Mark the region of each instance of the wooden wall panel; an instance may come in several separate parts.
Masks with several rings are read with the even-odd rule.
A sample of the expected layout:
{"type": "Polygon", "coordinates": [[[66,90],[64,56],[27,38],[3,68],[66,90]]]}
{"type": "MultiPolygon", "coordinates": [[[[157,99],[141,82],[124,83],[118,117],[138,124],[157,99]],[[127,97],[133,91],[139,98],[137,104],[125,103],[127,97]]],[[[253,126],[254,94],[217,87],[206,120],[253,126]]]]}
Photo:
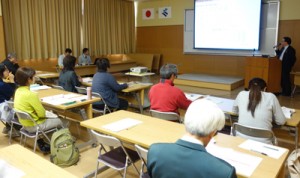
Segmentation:
{"type": "Polygon", "coordinates": [[[245,57],[228,56],[208,55],[199,55],[183,54],[183,25],[173,25],[175,26],[141,27],[137,27],[137,45],[136,49],[138,53],[162,53],[162,64],[167,63],[173,63],[179,65],[179,73],[203,73],[221,75],[240,76],[244,76],[245,61],[245,57]]]}
{"type": "Polygon", "coordinates": [[[3,18],[4,17],[0,16],[0,61],[1,61],[6,58],[6,49],[5,44],[4,29],[3,22],[3,18]]]}
{"type": "MultiPolygon", "coordinates": [[[[203,73],[220,75],[239,76],[243,77],[245,74],[245,57],[235,56],[209,55],[197,55],[183,54],[183,25],[175,25],[171,26],[161,26],[141,27],[137,27],[137,35],[136,52],[141,53],[158,53],[162,54],[162,59],[161,64],[167,63],[171,63],[178,64],[180,73],[203,73]]],[[[283,36],[290,36],[292,39],[292,46],[296,49],[296,53],[297,61],[294,67],[294,71],[300,71],[300,20],[281,20],[279,24],[279,34],[278,38],[280,42],[283,36]]]]}

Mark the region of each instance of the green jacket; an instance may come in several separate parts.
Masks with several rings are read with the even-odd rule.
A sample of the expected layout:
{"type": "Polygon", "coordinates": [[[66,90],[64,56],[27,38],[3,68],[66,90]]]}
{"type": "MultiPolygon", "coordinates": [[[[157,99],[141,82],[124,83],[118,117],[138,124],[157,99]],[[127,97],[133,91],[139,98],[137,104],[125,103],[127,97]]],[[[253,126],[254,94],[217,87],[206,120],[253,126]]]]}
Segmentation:
{"type": "MultiPolygon", "coordinates": [[[[30,90],[28,86],[24,86],[20,87],[16,90],[14,100],[14,108],[17,110],[25,112],[29,114],[37,123],[38,124],[45,122],[45,110],[37,94],[31,91],[30,90]]],[[[20,123],[24,126],[27,127],[34,126],[34,124],[32,121],[21,119],[23,118],[19,118],[20,123]]]]}

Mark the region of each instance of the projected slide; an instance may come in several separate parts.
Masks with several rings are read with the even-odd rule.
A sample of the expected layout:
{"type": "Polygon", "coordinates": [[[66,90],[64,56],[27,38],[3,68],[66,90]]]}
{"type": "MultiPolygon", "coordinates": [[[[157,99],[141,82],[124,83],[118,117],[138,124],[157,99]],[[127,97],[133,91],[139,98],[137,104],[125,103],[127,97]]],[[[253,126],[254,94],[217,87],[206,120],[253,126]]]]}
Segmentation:
{"type": "Polygon", "coordinates": [[[259,40],[261,5],[261,0],[195,0],[195,23],[194,46],[195,48],[214,49],[221,49],[258,50],[259,48],[259,40]]]}

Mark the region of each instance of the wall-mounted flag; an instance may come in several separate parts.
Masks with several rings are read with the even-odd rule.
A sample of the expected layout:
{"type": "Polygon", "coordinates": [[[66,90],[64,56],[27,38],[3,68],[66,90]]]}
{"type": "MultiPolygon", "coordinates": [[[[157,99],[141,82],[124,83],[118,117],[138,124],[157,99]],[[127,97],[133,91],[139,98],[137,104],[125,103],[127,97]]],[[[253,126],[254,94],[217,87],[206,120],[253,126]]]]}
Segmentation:
{"type": "Polygon", "coordinates": [[[171,18],[172,14],[171,11],[171,7],[162,7],[160,8],[159,9],[159,18],[171,18]]]}
{"type": "Polygon", "coordinates": [[[154,8],[146,8],[148,9],[143,9],[142,11],[143,15],[143,19],[154,19],[154,8]]]}

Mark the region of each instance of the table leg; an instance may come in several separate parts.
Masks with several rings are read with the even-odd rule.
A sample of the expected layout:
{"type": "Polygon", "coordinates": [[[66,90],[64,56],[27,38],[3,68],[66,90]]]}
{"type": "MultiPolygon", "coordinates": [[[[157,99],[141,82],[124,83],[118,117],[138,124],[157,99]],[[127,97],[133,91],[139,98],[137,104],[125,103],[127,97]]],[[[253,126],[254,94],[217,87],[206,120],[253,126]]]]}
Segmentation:
{"type": "Polygon", "coordinates": [[[143,105],[141,99],[142,101],[141,96],[142,95],[143,95],[141,91],[139,93],[137,92],[133,93],[135,94],[135,98],[137,99],[140,111],[141,115],[143,112],[143,105]]]}
{"type": "MultiPolygon", "coordinates": [[[[83,148],[87,146],[92,145],[93,147],[96,146],[96,142],[97,143],[90,129],[87,129],[88,133],[90,138],[89,141],[76,145],[78,148],[79,149],[83,148]]],[[[80,115],[82,116],[83,120],[87,120],[88,119],[92,117],[88,115],[92,115],[92,113],[87,114],[86,112],[90,112],[86,109],[88,108],[90,107],[88,107],[84,109],[80,109],[80,115]]]]}
{"type": "Polygon", "coordinates": [[[296,126],[295,129],[295,147],[296,151],[298,147],[298,135],[299,137],[298,132],[298,126],[296,126]]]}

